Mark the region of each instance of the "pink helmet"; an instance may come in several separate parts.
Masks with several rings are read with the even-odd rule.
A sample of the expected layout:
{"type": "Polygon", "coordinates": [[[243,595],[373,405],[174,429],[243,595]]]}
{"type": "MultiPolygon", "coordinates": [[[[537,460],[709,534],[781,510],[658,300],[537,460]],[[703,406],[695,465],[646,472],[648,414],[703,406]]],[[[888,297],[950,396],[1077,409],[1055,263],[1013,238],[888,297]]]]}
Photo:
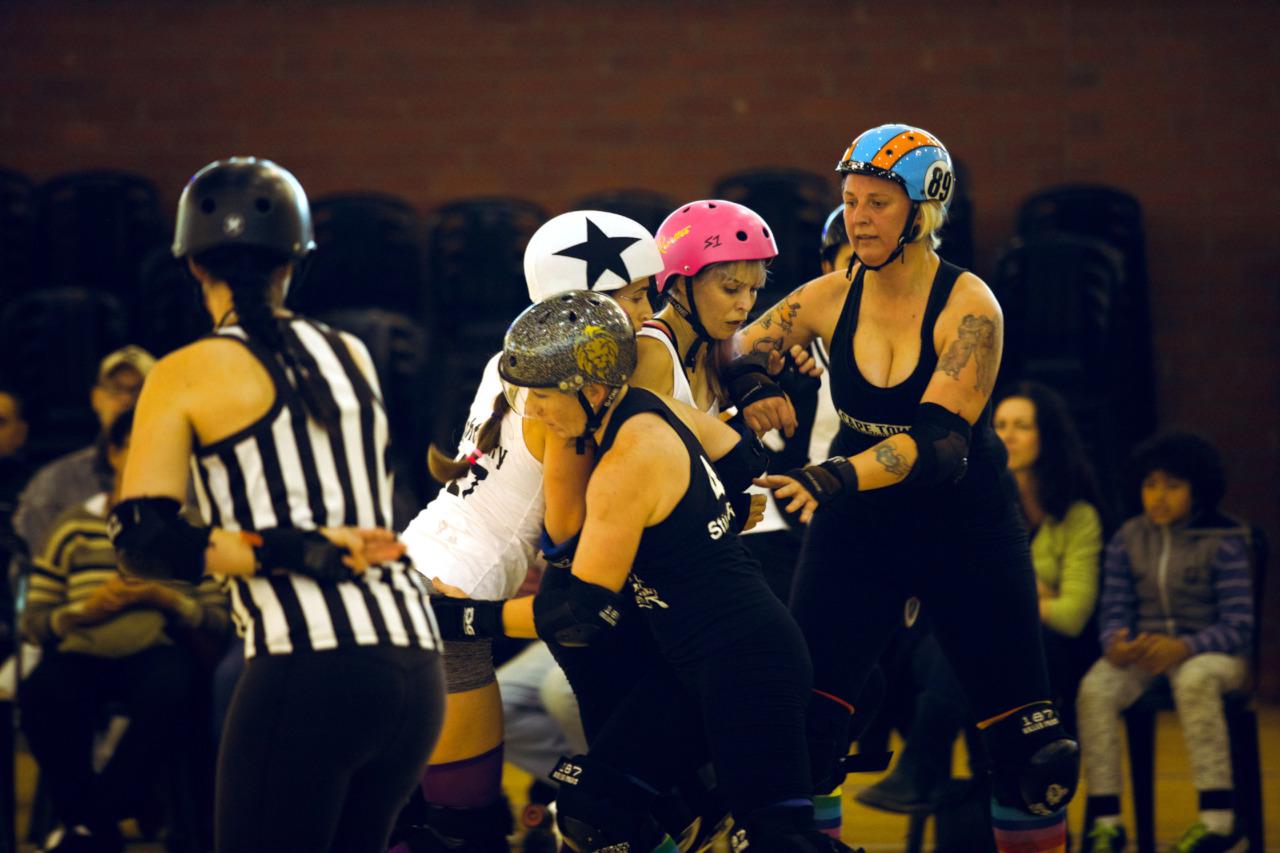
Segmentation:
{"type": "Polygon", "coordinates": [[[737,203],[721,200],[700,200],[682,206],[668,216],[659,228],[656,237],[659,250],[662,255],[664,267],[658,277],[657,290],[664,291],[670,278],[676,274],[691,277],[710,264],[725,262],[770,259],[778,255],[777,244],[767,223],[755,212],[737,203]]]}

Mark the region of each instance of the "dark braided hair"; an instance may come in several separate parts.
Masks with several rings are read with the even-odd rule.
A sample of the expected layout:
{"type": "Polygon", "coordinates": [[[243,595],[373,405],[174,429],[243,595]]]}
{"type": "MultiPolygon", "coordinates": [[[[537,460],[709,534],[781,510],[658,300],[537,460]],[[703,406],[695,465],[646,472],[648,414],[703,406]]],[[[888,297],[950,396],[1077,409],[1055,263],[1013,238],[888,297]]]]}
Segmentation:
{"type": "MultiPolygon", "coordinates": [[[[468,457],[457,459],[450,458],[433,443],[428,448],[428,467],[432,477],[443,484],[466,476],[474,460],[468,457]]],[[[476,453],[482,455],[492,452],[499,442],[501,420],[511,408],[508,400],[504,393],[500,392],[495,397],[491,414],[479,430],[476,441],[476,453]]]]}
{"type": "Polygon", "coordinates": [[[284,333],[281,320],[274,313],[269,294],[273,277],[279,268],[292,263],[290,256],[273,250],[250,246],[223,246],[210,249],[194,256],[194,261],[216,279],[230,286],[237,321],[247,336],[271,351],[295,382],[308,415],[321,424],[330,425],[337,422],[339,413],[315,360],[293,337],[284,333]]]}

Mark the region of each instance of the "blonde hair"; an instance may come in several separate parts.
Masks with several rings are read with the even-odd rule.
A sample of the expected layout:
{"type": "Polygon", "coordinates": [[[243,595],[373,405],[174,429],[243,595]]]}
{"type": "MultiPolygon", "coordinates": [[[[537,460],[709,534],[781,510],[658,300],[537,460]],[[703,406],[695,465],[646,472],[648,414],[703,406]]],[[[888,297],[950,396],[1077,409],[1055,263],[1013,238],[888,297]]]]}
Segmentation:
{"type": "Polygon", "coordinates": [[[936,200],[927,200],[919,203],[914,232],[915,236],[908,242],[917,242],[926,241],[929,248],[936,250],[941,244],[939,233],[947,220],[947,212],[942,203],[936,200]]]}
{"type": "Polygon", "coordinates": [[[749,286],[757,288],[764,286],[768,275],[766,260],[737,260],[710,264],[699,271],[693,280],[696,282],[713,273],[721,277],[744,283],[749,286]]]}

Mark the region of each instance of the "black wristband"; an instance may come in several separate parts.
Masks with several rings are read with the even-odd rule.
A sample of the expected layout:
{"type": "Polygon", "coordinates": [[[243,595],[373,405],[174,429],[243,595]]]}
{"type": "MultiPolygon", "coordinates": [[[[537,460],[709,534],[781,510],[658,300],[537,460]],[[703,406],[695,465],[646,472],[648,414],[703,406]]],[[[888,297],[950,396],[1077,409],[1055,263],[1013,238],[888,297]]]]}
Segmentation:
{"type": "Polygon", "coordinates": [[[856,470],[846,457],[836,456],[817,464],[789,470],[786,475],[800,483],[815,499],[819,505],[842,494],[858,491],[858,480],[856,470]]]}
{"type": "Polygon", "coordinates": [[[784,391],[767,372],[768,356],[764,352],[737,357],[724,367],[721,378],[726,391],[733,402],[741,409],[755,402],[773,397],[785,397],[784,391]]]}
{"type": "Polygon", "coordinates": [[[254,548],[259,572],[267,572],[278,569],[284,569],[308,576],[320,581],[333,582],[352,579],[353,574],[350,568],[343,562],[343,558],[351,555],[348,549],[335,545],[317,531],[291,528],[273,528],[249,534],[250,540],[257,538],[254,548]]]}
{"type": "Polygon", "coordinates": [[[478,600],[440,596],[432,596],[430,601],[443,640],[459,641],[488,639],[505,636],[502,618],[504,601],[478,600]]]}

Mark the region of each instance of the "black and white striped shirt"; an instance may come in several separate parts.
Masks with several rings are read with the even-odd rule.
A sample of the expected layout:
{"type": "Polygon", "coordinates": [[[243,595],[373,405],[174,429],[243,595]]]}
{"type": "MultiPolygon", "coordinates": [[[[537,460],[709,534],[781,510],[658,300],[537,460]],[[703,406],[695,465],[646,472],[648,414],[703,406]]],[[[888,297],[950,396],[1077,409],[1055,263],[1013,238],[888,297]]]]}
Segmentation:
{"type": "MultiPolygon", "coordinates": [[[[196,447],[193,460],[197,497],[206,522],[225,529],[254,531],[280,527],[307,529],[342,526],[390,527],[392,482],[387,462],[388,426],[375,374],[361,371],[342,336],[320,323],[297,317],[281,323],[282,333],[313,360],[340,417],[327,427],[308,417],[300,393],[278,359],[236,325],[223,328],[216,333],[242,341],[269,372],[278,394],[270,410],[255,423],[213,444],[196,447]]],[[[230,591],[234,619],[246,642],[246,656],[377,645],[441,647],[423,576],[405,564],[394,563],[371,568],[357,579],[329,585],[292,572],[231,578],[230,591]]]]}

